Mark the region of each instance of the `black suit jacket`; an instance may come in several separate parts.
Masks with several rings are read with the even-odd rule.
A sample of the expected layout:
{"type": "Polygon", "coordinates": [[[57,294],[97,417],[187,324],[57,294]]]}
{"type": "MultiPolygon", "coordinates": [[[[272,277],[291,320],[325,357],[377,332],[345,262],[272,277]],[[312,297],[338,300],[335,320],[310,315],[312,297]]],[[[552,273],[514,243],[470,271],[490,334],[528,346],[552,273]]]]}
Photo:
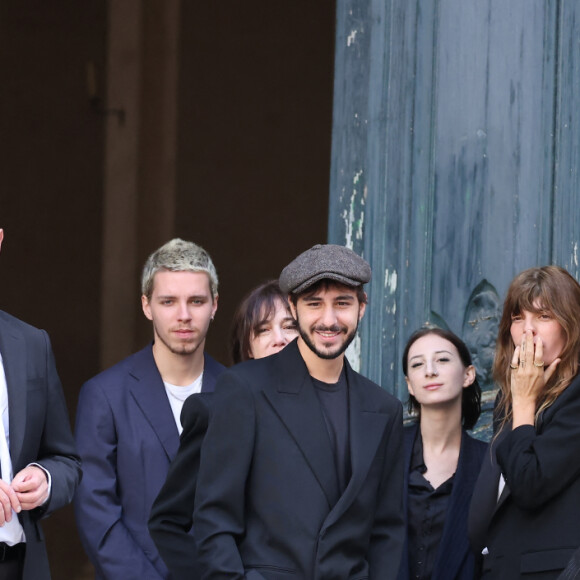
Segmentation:
{"type": "Polygon", "coordinates": [[[320,579],[395,579],[398,571],[405,529],[402,506],[403,476],[402,433],[402,408],[400,402],[373,383],[352,370],[345,359],[346,375],[349,387],[349,432],[352,475],[344,493],[340,494],[329,434],[312,381],[295,341],[273,356],[240,364],[221,375],[216,386],[212,415],[202,449],[193,526],[205,579],[320,579]]]}
{"type": "Polygon", "coordinates": [[[35,328],[5,313],[0,310],[0,345],[8,392],[10,452],[14,475],[32,462],[42,465],[51,475],[51,493],[48,503],[34,510],[20,512],[19,517],[24,529],[26,538],[26,553],[23,580],[49,580],[50,572],[43,535],[39,525],[39,519],[70,502],[81,475],[80,464],[71,432],[69,418],[49,339],[46,332],[35,328]]]}
{"type": "Polygon", "coordinates": [[[484,558],[483,577],[498,580],[556,579],[580,544],[580,374],[543,414],[536,426],[520,426],[512,431],[508,425],[492,443],[492,456],[486,455],[474,493],[469,518],[469,532],[473,547],[479,552],[486,546],[490,554],[484,558]],[[499,500],[497,496],[500,471],[504,474],[506,486],[499,500]]]}
{"type": "Polygon", "coordinates": [[[148,525],[151,536],[169,570],[171,580],[198,580],[201,576],[197,555],[197,549],[192,529],[194,505],[202,443],[207,430],[210,414],[210,407],[213,393],[201,393],[186,399],[180,416],[183,429],[178,452],[170,466],[166,481],[153,505],[148,525]]]}
{"type": "MultiPolygon", "coordinates": [[[[459,458],[447,511],[444,527],[431,580],[473,580],[475,571],[475,557],[468,540],[467,529],[467,523],[470,501],[483,459],[488,447],[486,443],[476,440],[463,431],[459,458]]],[[[405,427],[405,514],[407,509],[409,471],[412,457],[413,446],[419,430],[419,423],[405,427]]],[[[408,552],[406,541],[398,580],[409,580],[408,552]]]]}

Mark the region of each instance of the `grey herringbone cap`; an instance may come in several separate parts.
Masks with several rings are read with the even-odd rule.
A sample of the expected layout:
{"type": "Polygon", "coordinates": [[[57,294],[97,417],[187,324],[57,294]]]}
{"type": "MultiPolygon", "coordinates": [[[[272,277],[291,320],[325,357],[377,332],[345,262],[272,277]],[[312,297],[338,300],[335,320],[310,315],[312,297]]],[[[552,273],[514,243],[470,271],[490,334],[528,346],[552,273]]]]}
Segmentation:
{"type": "Polygon", "coordinates": [[[333,244],[323,245],[318,244],[301,254],[282,270],[279,280],[279,285],[283,292],[296,294],[302,292],[315,283],[323,279],[330,279],[352,287],[367,283],[371,277],[371,269],[369,264],[349,248],[333,244]]]}

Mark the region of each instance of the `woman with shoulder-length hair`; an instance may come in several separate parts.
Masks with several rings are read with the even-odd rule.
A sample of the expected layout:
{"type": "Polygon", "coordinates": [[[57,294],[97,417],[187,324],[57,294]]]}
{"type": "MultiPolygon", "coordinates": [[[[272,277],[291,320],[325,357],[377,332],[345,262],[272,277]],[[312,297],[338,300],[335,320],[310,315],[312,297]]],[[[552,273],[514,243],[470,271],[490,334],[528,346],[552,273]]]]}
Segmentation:
{"type": "Polygon", "coordinates": [[[298,336],[296,323],[291,314],[287,297],[280,288],[277,280],[271,280],[254,288],[241,302],[234,315],[231,334],[231,357],[233,364],[270,355],[279,351],[298,336]]]}
{"type": "Polygon", "coordinates": [[[537,579],[548,580],[557,578],[580,543],[580,285],[565,269],[555,266],[527,269],[516,276],[509,287],[501,318],[494,365],[494,377],[501,390],[496,415],[499,428],[492,441],[491,453],[486,455],[471,506],[469,529],[474,549],[484,554],[482,578],[497,580],[537,579]]]}
{"type": "Polygon", "coordinates": [[[469,436],[466,431],[473,428],[480,414],[481,392],[468,348],[462,340],[450,331],[437,328],[424,328],[415,332],[409,339],[404,350],[402,364],[409,392],[409,412],[417,416],[417,422],[405,428],[405,493],[407,524],[407,535],[398,580],[470,580],[474,579],[475,559],[467,537],[467,518],[470,500],[487,445],[469,436]]]}

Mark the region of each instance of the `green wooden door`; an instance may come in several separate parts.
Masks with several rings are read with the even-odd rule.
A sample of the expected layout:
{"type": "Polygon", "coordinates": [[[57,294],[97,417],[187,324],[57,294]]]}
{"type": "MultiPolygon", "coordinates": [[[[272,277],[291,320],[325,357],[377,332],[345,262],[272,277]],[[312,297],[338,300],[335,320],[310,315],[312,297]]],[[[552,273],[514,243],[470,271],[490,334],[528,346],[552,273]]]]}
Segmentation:
{"type": "Polygon", "coordinates": [[[369,288],[370,305],[350,358],[362,372],[405,401],[407,394],[399,363],[402,349],[411,332],[428,321],[446,326],[464,338],[473,352],[488,409],[494,396],[489,374],[502,299],[513,276],[523,268],[557,262],[579,278],[580,201],[578,168],[580,164],[580,3],[574,0],[491,0],[475,2],[460,0],[338,0],[329,230],[329,242],[349,245],[370,260],[374,276],[369,288]]]}

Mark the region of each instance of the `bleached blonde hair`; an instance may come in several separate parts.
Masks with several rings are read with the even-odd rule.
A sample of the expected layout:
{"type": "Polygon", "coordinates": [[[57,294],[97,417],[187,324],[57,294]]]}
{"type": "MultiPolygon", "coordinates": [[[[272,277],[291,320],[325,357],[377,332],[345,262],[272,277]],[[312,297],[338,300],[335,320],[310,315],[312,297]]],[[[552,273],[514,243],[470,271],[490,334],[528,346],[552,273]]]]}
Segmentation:
{"type": "Polygon", "coordinates": [[[174,238],[159,248],[149,256],[144,266],[141,282],[142,293],[149,301],[152,294],[155,274],[160,271],[168,271],[205,272],[209,277],[212,300],[218,295],[218,278],[216,269],[208,253],[200,246],[192,242],[185,241],[179,238],[174,238]]]}

